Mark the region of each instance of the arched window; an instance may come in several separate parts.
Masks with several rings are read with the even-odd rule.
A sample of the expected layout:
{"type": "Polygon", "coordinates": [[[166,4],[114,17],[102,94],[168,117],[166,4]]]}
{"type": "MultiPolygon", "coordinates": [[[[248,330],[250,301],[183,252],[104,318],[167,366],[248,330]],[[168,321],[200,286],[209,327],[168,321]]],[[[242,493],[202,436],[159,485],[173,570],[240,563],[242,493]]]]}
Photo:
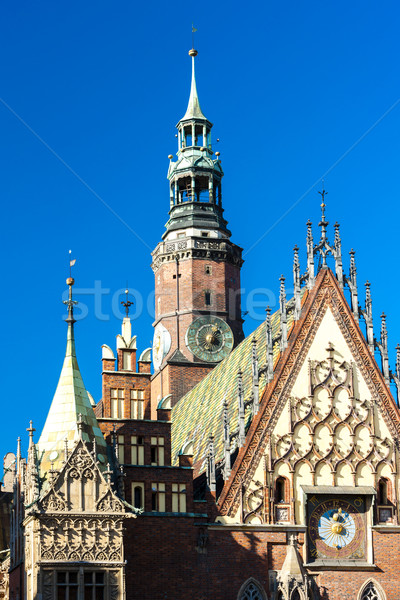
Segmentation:
{"type": "Polygon", "coordinates": [[[294,590],[294,591],[291,596],[291,600],[301,600],[298,590],[294,590]]]}
{"type": "Polygon", "coordinates": [[[276,479],[275,486],[275,503],[282,503],[287,502],[287,481],[285,477],[279,477],[276,479]]]}
{"type": "Polygon", "coordinates": [[[384,600],[383,594],[382,594],[378,591],[377,587],[373,581],[369,581],[363,589],[362,593],[360,597],[360,600],[384,600]]]}
{"type": "Polygon", "coordinates": [[[378,485],[378,496],[377,500],[379,505],[387,505],[390,499],[390,482],[385,478],[383,477],[379,480],[378,485]]]}
{"type": "Polygon", "coordinates": [[[239,593],[238,600],[265,600],[266,597],[262,590],[261,586],[253,579],[250,579],[243,585],[239,593]]]}

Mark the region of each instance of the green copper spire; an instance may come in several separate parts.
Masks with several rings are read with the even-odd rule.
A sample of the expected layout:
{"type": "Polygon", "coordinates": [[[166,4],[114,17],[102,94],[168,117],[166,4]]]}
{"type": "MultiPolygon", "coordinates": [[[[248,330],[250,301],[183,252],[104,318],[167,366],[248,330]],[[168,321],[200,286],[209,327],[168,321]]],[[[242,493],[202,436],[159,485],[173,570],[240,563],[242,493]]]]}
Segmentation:
{"type": "Polygon", "coordinates": [[[62,467],[66,452],[65,448],[67,439],[69,453],[71,452],[76,442],[80,438],[87,442],[92,442],[96,439],[97,454],[101,463],[106,464],[106,444],[96,418],[80,373],[75,350],[73,308],[77,302],[73,300],[72,295],[73,277],[68,277],[67,282],[69,289],[69,298],[65,303],[68,307],[68,316],[66,320],[68,325],[66,354],[57,388],[42,432],[37,447],[40,466],[40,473],[43,478],[50,469],[52,464],[54,469],[58,470],[62,467]]]}
{"type": "Polygon", "coordinates": [[[200,107],[197,90],[195,75],[195,57],[199,53],[194,49],[189,50],[189,54],[192,58],[192,75],[190,96],[186,113],[182,120],[197,119],[202,119],[207,120],[202,111],[200,107]]]}

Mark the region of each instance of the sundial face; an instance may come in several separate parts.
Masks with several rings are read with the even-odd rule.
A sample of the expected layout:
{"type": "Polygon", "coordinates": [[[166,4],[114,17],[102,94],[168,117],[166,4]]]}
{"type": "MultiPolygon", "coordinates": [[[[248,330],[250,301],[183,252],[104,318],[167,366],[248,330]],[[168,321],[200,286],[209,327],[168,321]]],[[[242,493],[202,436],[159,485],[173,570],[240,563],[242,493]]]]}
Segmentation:
{"type": "Polygon", "coordinates": [[[308,522],[309,550],[310,560],[324,559],[353,560],[365,560],[365,500],[361,497],[324,497],[314,496],[308,499],[308,507],[309,517],[308,522]]]}
{"type": "Polygon", "coordinates": [[[206,362],[219,362],[229,354],[233,347],[234,340],[232,331],[227,323],[218,317],[208,315],[203,317],[198,317],[189,327],[186,333],[186,344],[192,353],[198,358],[206,362]]]}

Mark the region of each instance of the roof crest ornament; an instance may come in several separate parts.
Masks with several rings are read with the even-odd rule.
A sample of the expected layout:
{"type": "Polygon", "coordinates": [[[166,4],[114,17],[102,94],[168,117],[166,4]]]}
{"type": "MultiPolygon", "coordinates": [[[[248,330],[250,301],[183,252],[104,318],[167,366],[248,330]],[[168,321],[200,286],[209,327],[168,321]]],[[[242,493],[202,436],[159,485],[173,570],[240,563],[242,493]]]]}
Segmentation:
{"type": "Polygon", "coordinates": [[[366,337],[370,352],[374,356],[374,350],[375,346],[374,341],[373,324],[372,311],[372,302],[370,288],[370,283],[368,280],[365,284],[366,291],[365,298],[365,309],[362,309],[360,305],[359,310],[360,315],[364,318],[366,326],[366,337]]]}
{"type": "Polygon", "coordinates": [[[285,278],[282,273],[280,280],[280,296],[279,300],[280,322],[281,336],[280,347],[282,353],[287,347],[287,314],[286,299],[285,282],[285,278]]]}
{"type": "Polygon", "coordinates": [[[294,250],[293,272],[294,292],[295,303],[294,308],[294,318],[296,321],[300,318],[301,308],[301,279],[300,274],[299,253],[299,249],[297,245],[295,245],[294,250]]]}
{"type": "Polygon", "coordinates": [[[396,386],[397,392],[397,402],[399,405],[400,399],[400,344],[397,344],[396,349],[396,357],[395,372],[390,371],[390,376],[391,380],[393,380],[396,386]]]}
{"type": "Polygon", "coordinates": [[[245,410],[243,390],[242,371],[240,369],[237,376],[237,386],[238,408],[239,434],[238,437],[238,446],[240,447],[244,445],[245,441],[245,410]]]}
{"type": "Polygon", "coordinates": [[[215,461],[214,439],[214,435],[210,435],[209,440],[207,456],[207,474],[206,472],[207,480],[207,484],[210,491],[215,493],[216,489],[215,461]]]}
{"type": "Polygon", "coordinates": [[[125,291],[126,298],[125,302],[121,301],[121,306],[122,304],[125,308],[126,318],[130,317],[129,316],[129,308],[135,303],[133,302],[128,300],[129,293],[128,282],[125,291]]]}
{"type": "Polygon", "coordinates": [[[273,340],[272,335],[271,312],[271,308],[267,305],[266,312],[266,376],[268,384],[273,378],[273,340]]]}
{"type": "Polygon", "coordinates": [[[223,477],[225,481],[229,478],[231,471],[231,466],[230,443],[230,424],[228,410],[228,404],[227,399],[226,392],[223,401],[223,428],[224,450],[224,454],[225,462],[223,472],[223,477]]]}
{"type": "Polygon", "coordinates": [[[382,373],[386,382],[388,386],[390,382],[389,364],[388,353],[388,338],[386,322],[386,316],[384,311],[381,316],[381,325],[380,340],[375,340],[375,345],[380,352],[381,356],[381,363],[382,373]]]}
{"type": "Polygon", "coordinates": [[[253,415],[257,414],[259,407],[259,374],[258,363],[257,344],[257,340],[255,336],[252,339],[252,385],[253,415]]]}

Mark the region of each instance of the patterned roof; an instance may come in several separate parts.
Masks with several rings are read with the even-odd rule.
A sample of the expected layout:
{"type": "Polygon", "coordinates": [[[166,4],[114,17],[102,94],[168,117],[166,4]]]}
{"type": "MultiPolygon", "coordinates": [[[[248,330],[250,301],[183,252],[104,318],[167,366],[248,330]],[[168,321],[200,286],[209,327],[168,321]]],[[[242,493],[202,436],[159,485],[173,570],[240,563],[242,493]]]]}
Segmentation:
{"type": "MultiPolygon", "coordinates": [[[[205,469],[208,444],[210,435],[214,436],[215,459],[217,463],[223,459],[223,402],[226,395],[231,435],[238,430],[238,415],[237,374],[240,369],[242,373],[244,404],[249,403],[252,398],[252,339],[256,338],[259,370],[266,364],[266,322],[264,321],[254,332],[246,338],[196,386],[184,396],[175,406],[172,411],[172,463],[177,465],[179,452],[185,443],[192,440],[194,449],[193,463],[196,475],[205,469]]],[[[280,335],[280,316],[278,311],[271,316],[274,362],[274,367],[280,353],[279,339],[280,335]]],[[[293,322],[293,299],[287,303],[287,316],[288,332],[293,322]]],[[[259,378],[259,394],[261,398],[267,383],[265,375],[259,378]]],[[[252,409],[250,405],[246,409],[246,426],[250,423],[252,416],[252,409]]]]}

